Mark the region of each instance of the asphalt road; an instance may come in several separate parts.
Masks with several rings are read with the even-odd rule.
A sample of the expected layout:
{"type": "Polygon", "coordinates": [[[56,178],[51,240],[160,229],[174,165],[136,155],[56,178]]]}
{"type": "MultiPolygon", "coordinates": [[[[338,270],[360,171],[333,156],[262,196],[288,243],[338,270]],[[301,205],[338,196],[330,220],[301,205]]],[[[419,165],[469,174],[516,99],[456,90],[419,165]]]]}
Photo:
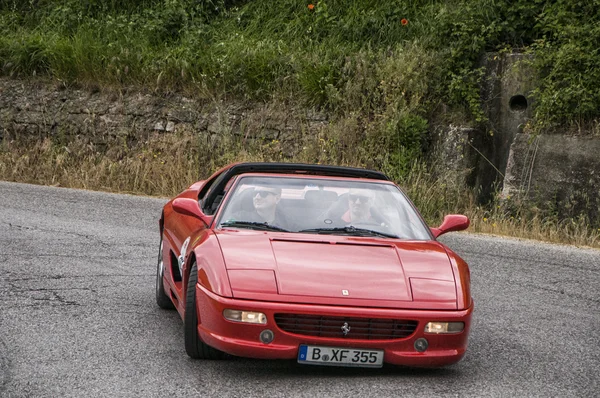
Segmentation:
{"type": "Polygon", "coordinates": [[[195,396],[222,397],[377,397],[398,396],[591,397],[600,395],[600,251],[460,233],[446,235],[442,240],[470,263],[472,274],[472,289],[476,304],[467,355],[460,363],[443,369],[423,370],[388,366],[378,369],[328,368],[298,365],[293,361],[272,361],[241,359],[225,361],[192,361],[184,352],[182,323],[176,312],[160,310],[154,302],[155,262],[158,241],[157,216],[166,200],[0,182],[0,397],[174,397],[195,396]]]}

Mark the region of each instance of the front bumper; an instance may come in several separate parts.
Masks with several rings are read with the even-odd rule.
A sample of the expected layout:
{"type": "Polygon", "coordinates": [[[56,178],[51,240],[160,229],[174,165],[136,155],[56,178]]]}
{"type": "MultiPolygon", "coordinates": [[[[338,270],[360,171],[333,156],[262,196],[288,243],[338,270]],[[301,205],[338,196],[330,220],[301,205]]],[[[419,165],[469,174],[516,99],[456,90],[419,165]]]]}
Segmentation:
{"type": "Polygon", "coordinates": [[[299,345],[303,344],[384,350],[384,362],[399,365],[426,367],[435,367],[449,365],[459,361],[466,353],[473,303],[467,310],[451,311],[409,310],[315,305],[254,301],[225,298],[213,294],[200,285],[197,285],[198,334],[207,345],[236,356],[255,358],[280,359],[297,359],[299,345]],[[330,316],[401,319],[408,319],[418,321],[418,325],[414,333],[407,338],[390,340],[369,340],[346,338],[327,338],[294,334],[286,332],[278,328],[274,319],[274,313],[308,314],[330,316]],[[250,324],[228,321],[221,315],[226,308],[241,310],[264,312],[267,317],[267,325],[250,324]],[[462,332],[454,334],[424,334],[424,326],[431,321],[465,322],[465,327],[462,332]],[[274,332],[274,340],[269,344],[262,343],[258,337],[265,328],[274,332]],[[418,352],[414,347],[415,340],[423,337],[428,340],[429,346],[424,352],[418,352]]]}

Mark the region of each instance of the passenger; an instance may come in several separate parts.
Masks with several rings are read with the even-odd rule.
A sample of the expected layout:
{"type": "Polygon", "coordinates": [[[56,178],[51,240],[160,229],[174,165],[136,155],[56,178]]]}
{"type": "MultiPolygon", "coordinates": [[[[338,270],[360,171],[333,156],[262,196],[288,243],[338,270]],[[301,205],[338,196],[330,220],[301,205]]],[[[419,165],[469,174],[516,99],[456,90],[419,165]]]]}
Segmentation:
{"type": "Polygon", "coordinates": [[[358,188],[351,188],[347,194],[340,196],[340,200],[335,204],[323,215],[319,217],[326,224],[334,228],[348,226],[355,226],[361,224],[374,224],[383,226],[386,225],[373,207],[374,198],[374,194],[371,190],[358,188]]]}

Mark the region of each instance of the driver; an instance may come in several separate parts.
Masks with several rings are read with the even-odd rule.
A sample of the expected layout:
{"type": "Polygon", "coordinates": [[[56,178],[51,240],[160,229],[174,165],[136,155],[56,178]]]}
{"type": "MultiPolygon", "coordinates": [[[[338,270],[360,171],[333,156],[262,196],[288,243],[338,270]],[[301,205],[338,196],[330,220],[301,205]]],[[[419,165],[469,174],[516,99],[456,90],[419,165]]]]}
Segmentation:
{"type": "Polygon", "coordinates": [[[341,219],[345,224],[350,225],[358,223],[373,223],[377,222],[373,218],[371,212],[371,208],[373,200],[373,194],[371,190],[356,188],[350,188],[348,195],[348,209],[341,217],[341,219]]]}
{"type": "Polygon", "coordinates": [[[248,211],[241,211],[233,215],[233,218],[242,221],[246,221],[259,222],[280,227],[280,228],[289,229],[289,224],[284,214],[278,206],[281,196],[281,188],[269,186],[256,186],[253,191],[252,198],[253,209],[248,211]]]}

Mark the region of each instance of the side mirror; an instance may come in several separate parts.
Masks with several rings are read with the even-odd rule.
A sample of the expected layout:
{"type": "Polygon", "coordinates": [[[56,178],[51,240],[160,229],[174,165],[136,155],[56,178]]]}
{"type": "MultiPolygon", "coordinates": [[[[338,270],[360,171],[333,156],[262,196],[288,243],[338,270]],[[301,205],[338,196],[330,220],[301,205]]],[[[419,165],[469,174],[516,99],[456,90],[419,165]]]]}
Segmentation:
{"type": "Polygon", "coordinates": [[[197,200],[190,198],[177,198],[173,200],[172,204],[174,211],[180,214],[191,216],[199,219],[204,222],[207,226],[211,223],[212,217],[205,214],[201,210],[197,200]]]}
{"type": "Polygon", "coordinates": [[[461,215],[446,215],[442,223],[439,227],[435,228],[430,228],[435,238],[445,233],[455,231],[459,231],[467,229],[470,224],[468,217],[461,215]]]}

